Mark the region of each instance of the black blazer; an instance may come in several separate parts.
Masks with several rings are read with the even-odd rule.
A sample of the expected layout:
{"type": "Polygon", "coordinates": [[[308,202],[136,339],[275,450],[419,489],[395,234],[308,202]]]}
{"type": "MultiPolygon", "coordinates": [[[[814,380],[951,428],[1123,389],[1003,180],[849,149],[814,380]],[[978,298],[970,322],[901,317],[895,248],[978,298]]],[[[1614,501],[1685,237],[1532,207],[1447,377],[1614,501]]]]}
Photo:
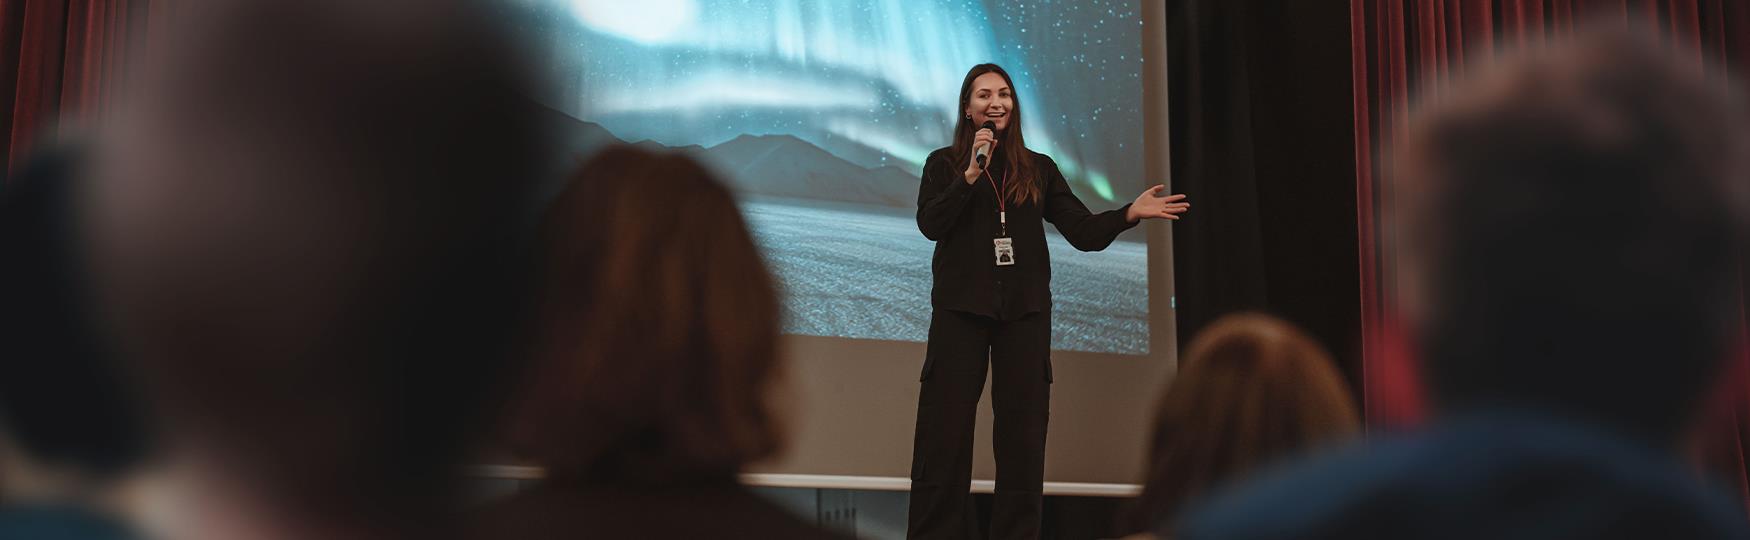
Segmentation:
{"type": "Polygon", "coordinates": [[[1124,219],[1129,205],[1094,215],[1072,192],[1052,158],[1031,151],[1042,196],[1039,203],[1007,204],[1007,234],[1012,237],[1015,265],[996,266],[993,240],[999,236],[997,193],[992,181],[1002,182],[1006,171],[1001,154],[990,156],[989,180],[982,177],[975,183],[967,185],[962,174],[967,164],[954,158],[950,147],[933,151],[925,162],[919,193],[917,221],[924,236],[937,242],[932,262],[933,284],[931,297],[933,307],[1009,320],[1050,309],[1050,264],[1042,222],[1049,221],[1080,251],[1097,251],[1106,248],[1122,232],[1136,225],[1124,219]]]}

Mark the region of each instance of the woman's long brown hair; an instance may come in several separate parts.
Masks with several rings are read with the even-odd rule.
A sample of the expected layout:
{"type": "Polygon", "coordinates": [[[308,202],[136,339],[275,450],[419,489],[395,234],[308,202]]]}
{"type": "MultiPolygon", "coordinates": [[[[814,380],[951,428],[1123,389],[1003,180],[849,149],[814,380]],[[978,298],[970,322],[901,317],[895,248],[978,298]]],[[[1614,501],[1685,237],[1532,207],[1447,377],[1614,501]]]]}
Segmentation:
{"type": "Polygon", "coordinates": [[[1158,403],[1144,489],[1127,521],[1128,532],[1149,530],[1172,522],[1184,504],[1272,462],[1322,445],[1339,442],[1359,433],[1357,409],[1349,389],[1326,352],[1316,341],[1287,322],[1266,315],[1240,314],[1223,317],[1198,334],[1189,347],[1180,371],[1158,403]]]}
{"type": "Polygon", "coordinates": [[[1010,118],[1007,128],[998,135],[998,147],[1001,151],[1009,177],[1004,189],[1004,197],[1015,204],[1021,204],[1027,202],[1038,203],[1042,193],[1031,152],[1027,149],[1022,132],[1022,113],[1018,91],[1008,73],[998,65],[987,63],[974,66],[966,75],[959,93],[956,128],[954,132],[950,154],[955,160],[956,170],[960,170],[971,159],[972,141],[979,126],[974,124],[965,112],[970,103],[973,81],[985,73],[997,73],[1011,89],[1012,105],[1008,114],[1010,118]]]}

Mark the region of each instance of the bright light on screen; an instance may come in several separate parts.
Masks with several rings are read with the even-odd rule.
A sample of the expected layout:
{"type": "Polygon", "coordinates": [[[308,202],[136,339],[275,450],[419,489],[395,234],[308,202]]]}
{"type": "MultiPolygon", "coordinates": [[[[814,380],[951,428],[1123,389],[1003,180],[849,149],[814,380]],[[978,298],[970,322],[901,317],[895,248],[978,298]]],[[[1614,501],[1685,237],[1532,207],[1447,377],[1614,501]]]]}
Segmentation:
{"type": "MultiPolygon", "coordinates": [[[[959,85],[969,67],[986,61],[1003,65],[1015,79],[1030,147],[1055,158],[1078,196],[1095,211],[1117,208],[1153,183],[1143,177],[1141,97],[1141,17],[1133,1],[1030,2],[927,0],[514,0],[538,14],[529,31],[547,46],[548,65],[563,91],[552,106],[577,119],[575,144],[584,147],[615,139],[691,152],[722,172],[741,192],[744,210],[785,288],[789,333],[868,339],[923,341],[928,332],[931,243],[918,232],[914,217],[921,162],[931,150],[949,144],[959,85]]],[[[1146,355],[1148,346],[1146,245],[1141,227],[1132,230],[1102,253],[1079,253],[1049,227],[1054,297],[1054,349],[1146,355]]]]}

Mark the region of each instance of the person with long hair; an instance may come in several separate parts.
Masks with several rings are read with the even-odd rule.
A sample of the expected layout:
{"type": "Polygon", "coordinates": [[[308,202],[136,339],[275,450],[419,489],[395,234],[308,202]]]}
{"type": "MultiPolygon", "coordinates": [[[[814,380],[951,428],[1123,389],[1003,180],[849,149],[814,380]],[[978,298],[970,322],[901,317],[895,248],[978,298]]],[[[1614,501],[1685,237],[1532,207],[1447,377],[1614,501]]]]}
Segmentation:
{"type": "Polygon", "coordinates": [[[833,538],[740,486],[737,475],[745,464],[774,455],[781,447],[786,435],[773,399],[783,376],[779,347],[781,312],[777,288],[728,187],[691,159],[623,146],[606,149],[576,170],[544,219],[539,246],[541,272],[534,364],[513,397],[505,424],[508,451],[518,459],[544,467],[547,476],[530,489],[490,506],[482,517],[480,537],[497,539],[590,537],[611,538],[741,538],[786,539],[833,538]]]}
{"type": "Polygon", "coordinates": [[[992,380],[996,490],[989,533],[996,538],[1036,538],[1041,528],[1043,475],[1050,385],[1050,268],[1043,223],[1051,221],[1075,249],[1100,251],[1142,219],[1177,219],[1189,206],[1182,195],[1164,196],[1164,186],[1154,186],[1120,209],[1094,214],[1075,195],[1053,159],[1028,149],[1023,137],[1021,103],[1010,75],[996,64],[979,64],[967,72],[958,96],[959,115],[951,146],[933,151],[924,164],[916,218],[922,234],[937,243],[933,259],[932,317],[922,374],[914,445],[908,536],[914,538],[958,538],[977,534],[969,495],[975,413],[988,369],[992,380]]]}
{"type": "Polygon", "coordinates": [[[1329,354],[1310,336],[1286,321],[1263,314],[1236,314],[1223,317],[1204,329],[1191,341],[1178,374],[1172,378],[1157,404],[1143,491],[1123,523],[1126,532],[1148,531],[1170,522],[1186,504],[1227,483],[1282,460],[1319,447],[1345,442],[1359,436],[1360,424],[1354,399],[1329,354]]]}

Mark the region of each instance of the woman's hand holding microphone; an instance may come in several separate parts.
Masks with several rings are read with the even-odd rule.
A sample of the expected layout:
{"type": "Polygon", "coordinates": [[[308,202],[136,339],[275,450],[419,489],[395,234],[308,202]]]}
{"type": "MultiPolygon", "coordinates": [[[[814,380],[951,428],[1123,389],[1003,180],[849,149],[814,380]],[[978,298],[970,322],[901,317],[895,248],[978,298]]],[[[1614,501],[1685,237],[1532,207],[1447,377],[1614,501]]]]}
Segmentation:
{"type": "Polygon", "coordinates": [[[969,161],[967,169],[963,173],[965,181],[969,184],[975,183],[985,167],[980,158],[985,157],[993,152],[997,142],[994,132],[995,126],[994,122],[987,120],[975,134],[973,145],[974,151],[969,161]],[[978,151],[982,148],[983,152],[978,151]]]}

